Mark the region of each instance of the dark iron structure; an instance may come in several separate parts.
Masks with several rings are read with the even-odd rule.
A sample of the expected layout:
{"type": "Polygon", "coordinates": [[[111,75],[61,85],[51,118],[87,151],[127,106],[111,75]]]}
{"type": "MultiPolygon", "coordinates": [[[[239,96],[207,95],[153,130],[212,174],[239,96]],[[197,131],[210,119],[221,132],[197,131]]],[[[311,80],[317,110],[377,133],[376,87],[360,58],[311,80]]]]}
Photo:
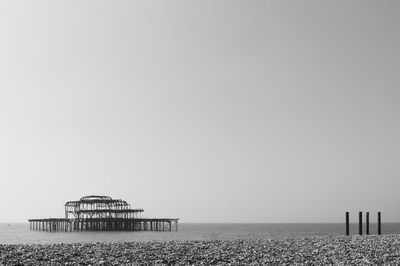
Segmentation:
{"type": "Polygon", "coordinates": [[[175,230],[178,231],[178,218],[142,218],[143,209],[133,209],[126,201],[119,199],[113,199],[107,196],[100,196],[93,195],[83,197],[78,201],[70,201],[65,204],[65,218],[33,219],[29,219],[30,227],[31,230],[49,231],[172,231],[172,224],[175,223],[175,230]]]}

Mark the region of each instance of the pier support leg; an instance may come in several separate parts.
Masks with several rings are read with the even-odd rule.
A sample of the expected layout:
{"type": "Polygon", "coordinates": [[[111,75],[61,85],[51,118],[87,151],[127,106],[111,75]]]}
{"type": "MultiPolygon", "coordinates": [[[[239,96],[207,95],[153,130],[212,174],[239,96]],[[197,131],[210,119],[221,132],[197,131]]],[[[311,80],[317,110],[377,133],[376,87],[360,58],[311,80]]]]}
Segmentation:
{"type": "Polygon", "coordinates": [[[345,216],[346,224],[346,234],[348,237],[349,233],[349,212],[346,212],[345,216]]]}
{"type": "Polygon", "coordinates": [[[366,235],[369,235],[369,212],[366,212],[366,235]]]}
{"type": "Polygon", "coordinates": [[[378,235],[381,235],[381,212],[378,212],[377,214],[378,218],[377,216],[378,228],[378,235]]]}

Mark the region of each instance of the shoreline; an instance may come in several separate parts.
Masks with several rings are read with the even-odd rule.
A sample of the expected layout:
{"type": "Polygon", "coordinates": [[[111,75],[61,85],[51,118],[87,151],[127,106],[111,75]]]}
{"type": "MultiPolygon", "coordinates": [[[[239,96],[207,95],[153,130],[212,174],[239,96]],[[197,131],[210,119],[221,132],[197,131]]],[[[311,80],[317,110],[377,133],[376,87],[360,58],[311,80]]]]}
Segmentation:
{"type": "Polygon", "coordinates": [[[326,236],[295,238],[286,238],[282,237],[269,239],[231,240],[181,241],[172,241],[162,242],[158,241],[142,242],[86,243],[64,244],[0,244],[0,265],[130,265],[186,265],[190,264],[199,265],[254,265],[277,264],[330,264],[339,265],[360,264],[364,265],[389,264],[400,264],[400,235],[378,235],[363,236],[353,235],[351,236],[326,236]]]}

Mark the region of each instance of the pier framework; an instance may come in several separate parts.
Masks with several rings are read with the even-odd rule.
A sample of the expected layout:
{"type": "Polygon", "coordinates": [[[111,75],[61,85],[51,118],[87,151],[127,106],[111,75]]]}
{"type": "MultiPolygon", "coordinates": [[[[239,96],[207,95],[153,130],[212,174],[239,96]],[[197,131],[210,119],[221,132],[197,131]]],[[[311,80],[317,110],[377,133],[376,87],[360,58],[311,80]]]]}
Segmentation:
{"type": "Polygon", "coordinates": [[[65,218],[29,219],[30,227],[31,230],[47,231],[53,232],[62,231],[68,232],[69,231],[172,231],[173,224],[175,231],[178,231],[178,218],[141,218],[142,209],[132,209],[126,201],[113,199],[107,196],[86,196],[77,201],[70,201],[65,204],[65,218]]]}

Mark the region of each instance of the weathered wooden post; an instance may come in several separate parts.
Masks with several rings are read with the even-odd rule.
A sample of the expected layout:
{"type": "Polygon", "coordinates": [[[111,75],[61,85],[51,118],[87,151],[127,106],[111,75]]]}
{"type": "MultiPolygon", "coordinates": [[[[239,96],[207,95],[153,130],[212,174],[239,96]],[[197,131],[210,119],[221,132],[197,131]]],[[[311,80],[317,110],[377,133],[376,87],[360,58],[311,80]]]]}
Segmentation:
{"type": "Polygon", "coordinates": [[[369,235],[369,212],[366,212],[366,235],[369,235]]]}
{"type": "Polygon", "coordinates": [[[378,224],[378,235],[381,235],[381,212],[378,212],[377,214],[378,218],[377,216],[378,222],[377,220],[378,224]]]}
{"type": "Polygon", "coordinates": [[[346,227],[346,235],[349,235],[349,212],[347,212],[345,213],[346,227]]]}
{"type": "Polygon", "coordinates": [[[362,212],[359,212],[359,235],[362,235],[362,212]]]}

